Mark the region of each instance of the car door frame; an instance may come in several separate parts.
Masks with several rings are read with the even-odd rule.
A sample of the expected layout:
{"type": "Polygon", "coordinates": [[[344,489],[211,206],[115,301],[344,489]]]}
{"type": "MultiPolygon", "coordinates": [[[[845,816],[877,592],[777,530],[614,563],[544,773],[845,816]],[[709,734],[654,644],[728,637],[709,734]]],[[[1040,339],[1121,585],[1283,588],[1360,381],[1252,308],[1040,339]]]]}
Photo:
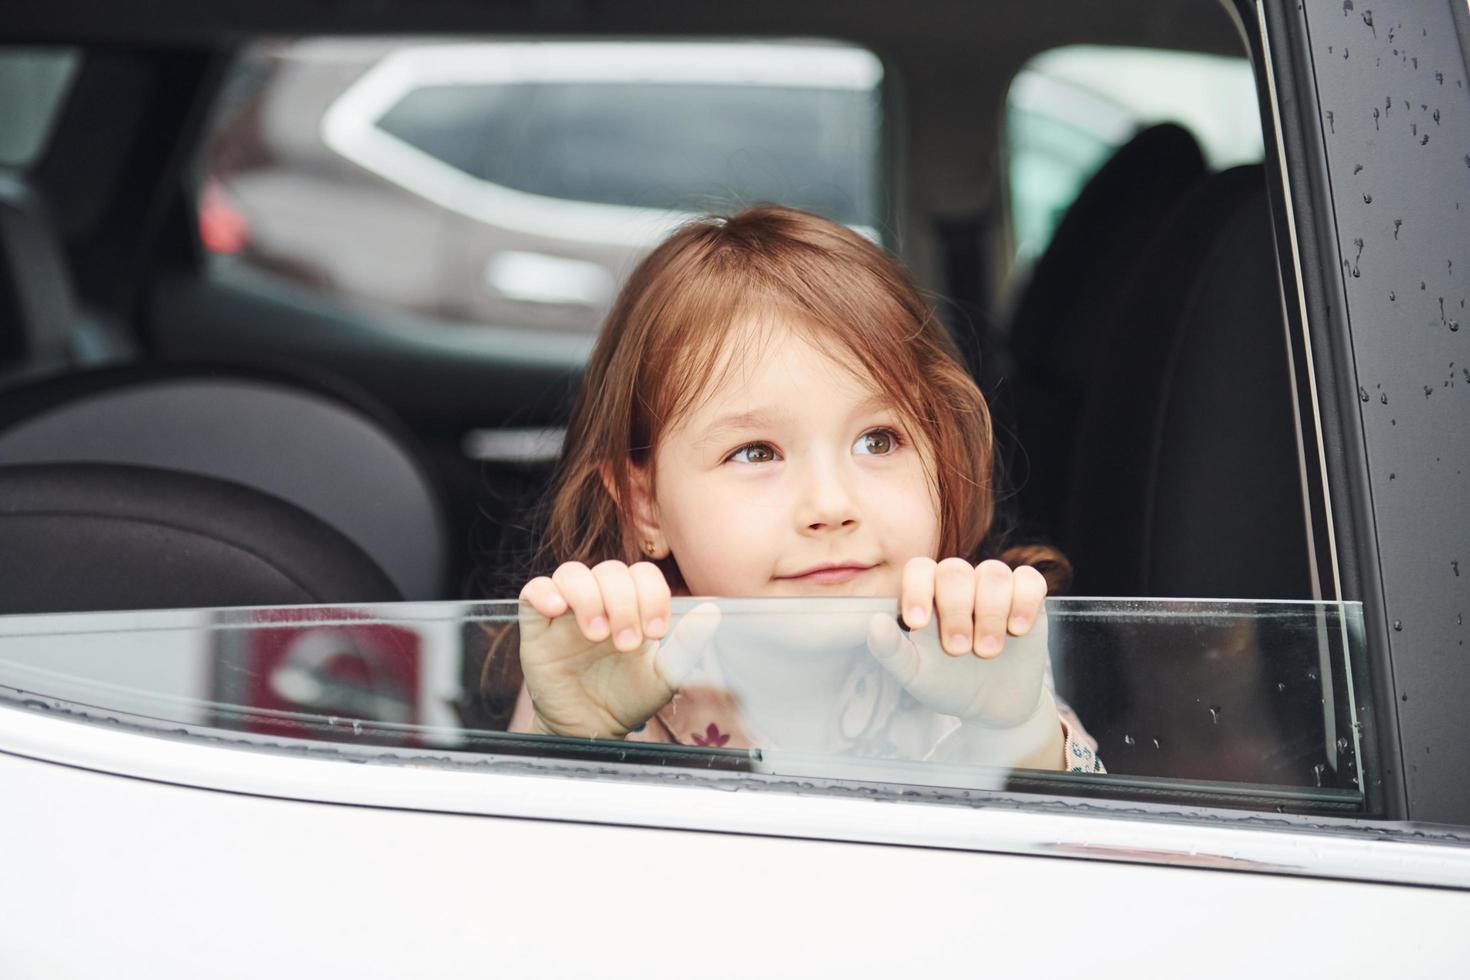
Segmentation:
{"type": "MultiPolygon", "coordinates": [[[[1375,5],[1379,13],[1335,0],[1235,0],[1258,66],[1268,148],[1279,168],[1271,189],[1287,319],[1303,422],[1304,469],[1311,501],[1322,596],[1363,602],[1370,692],[1362,709],[1372,744],[1370,802],[1385,818],[1470,823],[1470,785],[1454,746],[1464,739],[1461,699],[1470,691],[1470,661],[1463,656],[1463,612],[1470,587],[1469,492],[1442,459],[1470,461],[1470,427],[1397,425],[1397,416],[1372,415],[1391,389],[1397,400],[1420,387],[1426,360],[1454,361],[1458,331],[1421,330],[1386,341],[1383,298],[1404,291],[1405,269],[1442,255],[1470,270],[1464,232],[1456,236],[1452,209],[1436,203],[1436,194],[1454,183],[1409,179],[1410,166],[1377,176],[1372,189],[1354,183],[1368,160],[1405,163],[1400,146],[1380,137],[1382,121],[1368,112],[1387,84],[1381,48],[1394,36],[1406,38],[1392,54],[1415,68],[1392,76],[1394,103],[1436,108],[1432,173],[1454,180],[1459,159],[1451,148],[1470,145],[1470,83],[1466,78],[1464,3],[1375,5]],[[1387,236],[1385,206],[1427,217],[1413,241],[1387,236]],[[1425,568],[1427,554],[1462,552],[1468,557],[1466,577],[1447,559],[1442,570],[1425,568]],[[1372,262],[1364,258],[1363,240],[1377,244],[1372,262]],[[1406,54],[1410,37],[1420,51],[1406,54]]],[[[1470,208],[1470,178],[1462,197],[1470,208]]]]}

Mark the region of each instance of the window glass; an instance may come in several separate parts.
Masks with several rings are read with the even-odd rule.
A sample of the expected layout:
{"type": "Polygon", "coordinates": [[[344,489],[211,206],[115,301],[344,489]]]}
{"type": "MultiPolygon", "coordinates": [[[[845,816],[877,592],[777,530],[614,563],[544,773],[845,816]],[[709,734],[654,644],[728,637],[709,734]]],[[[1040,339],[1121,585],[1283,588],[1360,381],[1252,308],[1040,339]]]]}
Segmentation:
{"type": "Polygon", "coordinates": [[[730,85],[550,84],[533,85],[426,86],[411,91],[377,121],[378,128],[477,178],[531,194],[583,202],[689,211],[736,202],[781,199],[857,226],[876,224],[872,176],[875,101],[868,91],[743,87],[730,85]]]}
{"type": "Polygon", "coordinates": [[[0,166],[26,167],[38,156],[45,144],[55,117],[77,65],[77,55],[73,50],[0,46],[0,121],[0,166]]]}
{"type": "Polygon", "coordinates": [[[446,42],[423,39],[321,40],[255,45],[242,59],[220,103],[204,152],[198,217],[201,239],[220,267],[262,270],[348,302],[481,326],[589,333],[598,325],[628,269],[668,231],[692,215],[772,200],[813,210],[876,237],[880,225],[881,63],[865,50],[823,42],[446,42]]]}
{"type": "Polygon", "coordinates": [[[579,739],[506,732],[518,680],[502,686],[498,666],[516,657],[516,603],[315,607],[15,616],[0,621],[0,699],[100,722],[218,738],[221,729],[262,750],[326,741],[348,754],[428,750],[589,760],[905,786],[1024,790],[1276,810],[1351,814],[1371,811],[1376,790],[1356,694],[1362,645],[1361,609],[1357,604],[1050,599],[1045,631],[1011,644],[998,660],[946,656],[919,630],[907,635],[914,657],[875,655],[875,638],[893,619],[892,600],[854,599],[677,600],[671,639],[650,652],[675,677],[676,698],[625,739],[579,739]],[[1107,772],[1052,771],[1062,760],[1035,765],[1023,717],[1042,696],[1048,666],[1062,682],[1099,661],[1117,666],[1126,692],[1112,718],[1076,721],[1069,746],[1094,740],[1107,772]]]}
{"type": "Polygon", "coordinates": [[[1024,262],[1040,256],[1066,209],[1086,181],[1111,154],[1142,128],[1161,122],[1179,123],[1193,134],[1214,170],[1262,159],[1262,135],[1251,68],[1246,58],[1170,51],[1071,45],[1033,57],[1012,82],[1006,101],[1007,158],[1012,225],[1017,258],[1024,262]]]}

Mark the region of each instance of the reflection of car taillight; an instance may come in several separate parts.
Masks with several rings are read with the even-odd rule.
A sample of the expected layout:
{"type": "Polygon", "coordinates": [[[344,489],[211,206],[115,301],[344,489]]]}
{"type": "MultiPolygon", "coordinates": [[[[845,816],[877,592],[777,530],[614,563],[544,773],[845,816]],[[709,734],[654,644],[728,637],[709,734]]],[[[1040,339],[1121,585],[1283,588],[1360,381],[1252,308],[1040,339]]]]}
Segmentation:
{"type": "Polygon", "coordinates": [[[214,635],[216,658],[212,699],[234,713],[217,718],[216,724],[261,734],[295,737],[320,737],[324,729],[350,739],[361,735],[367,722],[376,738],[406,745],[417,744],[418,736],[411,728],[419,723],[423,656],[420,637],[409,628],[362,620],[362,612],[318,607],[305,609],[266,609],[250,613],[250,629],[218,629],[214,635]]]}
{"type": "Polygon", "coordinates": [[[208,180],[202,189],[199,200],[198,216],[201,241],[209,251],[219,254],[238,254],[248,243],[250,231],[248,221],[233,205],[221,184],[214,180],[208,180]]]}

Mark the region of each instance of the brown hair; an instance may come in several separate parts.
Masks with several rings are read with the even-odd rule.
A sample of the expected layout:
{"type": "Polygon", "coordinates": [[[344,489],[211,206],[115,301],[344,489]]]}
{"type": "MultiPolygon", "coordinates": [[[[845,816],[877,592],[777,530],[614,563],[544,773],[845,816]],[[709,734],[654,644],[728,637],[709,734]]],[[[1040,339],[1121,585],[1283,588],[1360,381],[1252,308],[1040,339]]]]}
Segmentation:
{"type": "MultiPolygon", "coordinates": [[[[617,500],[631,498],[635,467],[652,467],[660,436],[711,383],[732,326],[774,311],[807,326],[825,346],[851,357],[923,439],[940,514],[940,557],[959,556],[975,562],[985,557],[1036,565],[1056,592],[1070,579],[1070,568],[1060,554],[1043,546],[1004,549],[992,539],[995,493],[991,419],[983,396],[965,369],[949,334],[900,264],[867,238],[843,226],[801,210],[763,204],[732,215],[700,218],[674,232],[636,267],[611,308],[587,366],[553,486],[536,564],[546,571],[565,561],[641,560],[636,528],[617,500]]],[[[674,556],[660,563],[673,588],[682,585],[674,556]]]]}
{"type": "MultiPolygon", "coordinates": [[[[592,354],[572,417],[549,509],[540,557],[549,566],[566,561],[641,560],[635,528],[617,502],[632,493],[633,466],[652,467],[659,436],[712,382],[720,350],[734,324],[774,309],[809,326],[832,348],[850,356],[924,438],[940,512],[940,555],[979,560],[992,525],[995,487],[990,416],[983,397],[964,367],[950,336],[902,267],[874,243],[844,226],[793,208],[764,204],[727,217],[713,216],[691,222],[671,235],[636,267],[614,304],[592,354]]],[[[1058,553],[1032,547],[1024,550],[1059,588],[1068,569],[1058,553]]],[[[679,585],[676,562],[667,560],[664,569],[672,585],[679,585]]]]}

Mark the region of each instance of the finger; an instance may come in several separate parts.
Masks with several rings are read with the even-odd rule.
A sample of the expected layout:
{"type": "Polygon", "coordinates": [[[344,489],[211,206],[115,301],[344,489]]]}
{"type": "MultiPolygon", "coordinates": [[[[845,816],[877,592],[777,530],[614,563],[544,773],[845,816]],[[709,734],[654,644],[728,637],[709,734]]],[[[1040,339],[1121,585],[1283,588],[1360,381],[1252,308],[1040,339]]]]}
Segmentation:
{"type": "Polygon", "coordinates": [[[909,560],[905,565],[902,576],[900,607],[905,624],[911,629],[922,629],[929,621],[934,601],[936,562],[928,557],[917,557],[909,560]]]}
{"type": "Polygon", "coordinates": [[[644,636],[648,639],[658,639],[666,634],[671,615],[671,593],[666,579],[661,569],[649,562],[640,562],[631,566],[629,570],[635,587],[644,636]]]}
{"type": "Polygon", "coordinates": [[[548,620],[557,618],[566,612],[569,607],[549,576],[539,576],[528,582],[523,588],[520,594],[520,602],[523,608],[528,607],[540,616],[548,620]]]}
{"type": "Polygon", "coordinates": [[[608,638],[610,630],[600,588],[590,569],[580,562],[569,562],[558,567],[552,576],[553,582],[571,609],[584,636],[590,641],[600,642],[608,638]]]}
{"type": "Polygon", "coordinates": [[[974,652],[986,659],[997,656],[1003,648],[1007,623],[1013,600],[1013,575],[1010,568],[1003,562],[992,559],[981,563],[976,570],[975,583],[975,631],[974,652]]]}
{"type": "Polygon", "coordinates": [[[721,621],[721,614],[718,606],[711,602],[704,602],[685,613],[667,638],[659,646],[654,659],[655,669],[670,688],[677,688],[697,663],[701,654],[711,641],[721,621]]]}
{"type": "Polygon", "coordinates": [[[1038,570],[1029,565],[1016,568],[1013,577],[1013,593],[1008,630],[1012,635],[1021,636],[1027,633],[1040,615],[1047,590],[1046,580],[1038,570]]]}
{"type": "Polygon", "coordinates": [[[592,573],[602,594],[602,599],[614,645],[617,650],[627,652],[639,648],[643,642],[637,591],[628,566],[621,561],[607,560],[592,568],[592,573]]]}
{"type": "Polygon", "coordinates": [[[976,595],[976,578],[974,570],[967,561],[957,558],[948,558],[938,563],[935,578],[935,605],[939,621],[939,631],[944,649],[953,656],[969,653],[972,647],[974,606],[976,595]]]}
{"type": "Polygon", "coordinates": [[[870,621],[868,635],[869,650],[882,667],[892,674],[898,682],[908,688],[917,678],[921,667],[920,652],[911,638],[900,629],[896,621],[887,615],[875,614],[870,621]]]}

